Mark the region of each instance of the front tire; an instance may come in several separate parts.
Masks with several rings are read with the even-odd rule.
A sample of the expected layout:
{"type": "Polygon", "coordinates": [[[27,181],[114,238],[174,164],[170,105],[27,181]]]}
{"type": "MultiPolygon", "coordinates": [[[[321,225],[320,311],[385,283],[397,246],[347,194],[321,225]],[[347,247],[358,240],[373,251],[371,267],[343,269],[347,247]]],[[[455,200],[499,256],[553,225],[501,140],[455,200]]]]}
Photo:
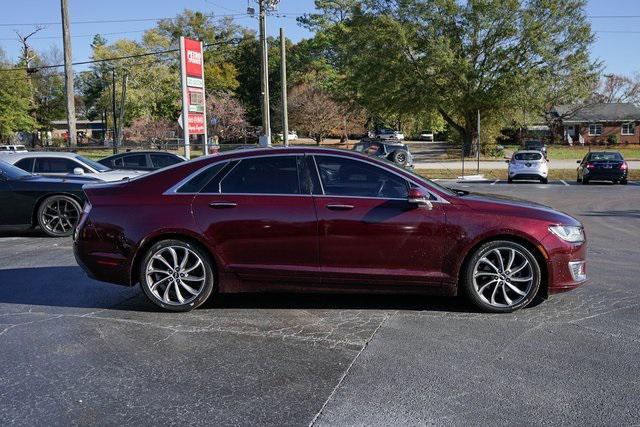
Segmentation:
{"type": "Polygon", "coordinates": [[[548,179],[546,178],[540,178],[540,182],[543,184],[548,184],[548,179]]]}
{"type": "Polygon", "coordinates": [[[140,265],[139,278],[140,284],[147,298],[156,305],[166,310],[182,312],[193,310],[203,304],[210,296],[214,290],[215,278],[211,259],[208,254],[199,247],[186,241],[170,239],[161,241],[153,245],[147,252],[140,265]]]}
{"type": "Polygon", "coordinates": [[[541,284],[542,273],[539,263],[531,251],[521,244],[506,240],[487,242],[479,247],[471,257],[466,265],[462,278],[461,289],[471,302],[483,311],[501,313],[511,312],[525,307],[535,299],[541,284]]]}
{"type": "Polygon", "coordinates": [[[409,155],[407,151],[403,150],[398,150],[393,153],[392,157],[392,161],[396,164],[403,167],[407,165],[409,160],[409,155]]]}
{"type": "Polygon", "coordinates": [[[54,195],[45,199],[40,205],[37,211],[36,216],[38,224],[43,231],[49,236],[54,237],[66,237],[72,234],[80,219],[82,208],[78,202],[70,196],[62,195],[54,195]]]}

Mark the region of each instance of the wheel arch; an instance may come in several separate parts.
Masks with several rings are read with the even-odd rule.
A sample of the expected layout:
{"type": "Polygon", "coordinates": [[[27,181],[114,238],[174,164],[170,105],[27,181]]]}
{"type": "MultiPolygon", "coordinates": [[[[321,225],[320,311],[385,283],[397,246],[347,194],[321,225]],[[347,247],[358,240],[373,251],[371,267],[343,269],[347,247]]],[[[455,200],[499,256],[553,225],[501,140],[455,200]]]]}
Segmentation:
{"type": "Polygon", "coordinates": [[[549,257],[543,246],[532,239],[521,235],[505,233],[502,233],[483,238],[473,244],[466,254],[458,269],[457,288],[457,293],[459,294],[465,270],[467,267],[470,259],[480,246],[493,241],[509,241],[520,244],[532,252],[538,262],[541,272],[541,285],[537,295],[543,298],[547,298],[549,281],[548,262],[549,257]]]}
{"type": "Polygon", "coordinates": [[[143,258],[149,248],[158,242],[165,240],[169,240],[173,239],[187,242],[197,247],[210,257],[215,278],[215,283],[218,283],[218,263],[215,256],[205,243],[198,237],[192,233],[185,231],[181,231],[175,230],[156,234],[148,237],[143,240],[135,251],[131,264],[131,268],[129,273],[131,286],[134,286],[138,281],[138,271],[143,258]]]}

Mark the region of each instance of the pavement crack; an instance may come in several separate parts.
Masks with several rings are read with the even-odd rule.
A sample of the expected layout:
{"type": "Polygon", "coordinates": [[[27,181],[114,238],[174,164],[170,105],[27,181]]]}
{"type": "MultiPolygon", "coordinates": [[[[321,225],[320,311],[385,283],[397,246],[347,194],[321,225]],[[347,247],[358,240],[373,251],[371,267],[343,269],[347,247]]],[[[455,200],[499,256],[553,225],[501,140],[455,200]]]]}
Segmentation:
{"type": "Polygon", "coordinates": [[[313,418],[309,424],[310,427],[314,426],[326,407],[342,384],[349,373],[352,367],[366,348],[371,340],[372,340],[378,331],[384,324],[388,319],[396,315],[399,311],[396,311],[390,315],[386,315],[382,320],[362,346],[342,375],[320,409],[313,418]]]}

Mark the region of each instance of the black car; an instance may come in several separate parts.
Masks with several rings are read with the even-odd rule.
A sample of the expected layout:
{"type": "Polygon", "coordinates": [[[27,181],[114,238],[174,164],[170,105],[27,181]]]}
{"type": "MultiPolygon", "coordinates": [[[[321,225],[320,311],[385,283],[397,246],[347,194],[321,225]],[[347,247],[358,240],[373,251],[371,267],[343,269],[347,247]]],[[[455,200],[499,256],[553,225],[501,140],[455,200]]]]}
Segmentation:
{"type": "Polygon", "coordinates": [[[365,138],[355,144],[353,150],[365,154],[372,156],[386,159],[402,167],[411,167],[413,164],[413,157],[411,154],[407,145],[394,140],[385,140],[370,138],[365,138]]]}
{"type": "Polygon", "coordinates": [[[539,151],[544,155],[545,159],[548,159],[548,150],[546,146],[543,141],[537,140],[528,140],[524,142],[523,146],[523,150],[532,150],[539,151]]]}
{"type": "Polygon", "coordinates": [[[39,226],[48,235],[54,237],[63,237],[71,235],[79,221],[86,198],[81,187],[89,181],[63,178],[44,177],[32,174],[0,160],[0,230],[19,229],[27,229],[39,226]]]}
{"type": "Polygon", "coordinates": [[[577,169],[577,181],[587,185],[590,181],[599,180],[611,181],[614,183],[627,184],[628,172],[628,165],[621,154],[615,150],[611,152],[589,152],[582,160],[578,160],[579,165],[577,169]]]}
{"type": "Polygon", "coordinates": [[[121,170],[145,170],[149,171],[159,169],[185,161],[186,159],[176,154],[160,151],[138,151],[134,152],[127,152],[113,155],[100,160],[98,162],[112,169],[121,170]]]}

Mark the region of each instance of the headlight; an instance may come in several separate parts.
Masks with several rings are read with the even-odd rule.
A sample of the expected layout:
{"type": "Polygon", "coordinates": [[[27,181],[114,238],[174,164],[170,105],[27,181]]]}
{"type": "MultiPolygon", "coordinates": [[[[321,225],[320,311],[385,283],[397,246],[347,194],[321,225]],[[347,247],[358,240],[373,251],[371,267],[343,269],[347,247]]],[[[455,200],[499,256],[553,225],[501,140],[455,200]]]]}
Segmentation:
{"type": "Polygon", "coordinates": [[[574,226],[555,225],[549,227],[549,231],[551,232],[563,240],[572,243],[577,243],[584,242],[585,239],[583,229],[582,227],[574,226]]]}

